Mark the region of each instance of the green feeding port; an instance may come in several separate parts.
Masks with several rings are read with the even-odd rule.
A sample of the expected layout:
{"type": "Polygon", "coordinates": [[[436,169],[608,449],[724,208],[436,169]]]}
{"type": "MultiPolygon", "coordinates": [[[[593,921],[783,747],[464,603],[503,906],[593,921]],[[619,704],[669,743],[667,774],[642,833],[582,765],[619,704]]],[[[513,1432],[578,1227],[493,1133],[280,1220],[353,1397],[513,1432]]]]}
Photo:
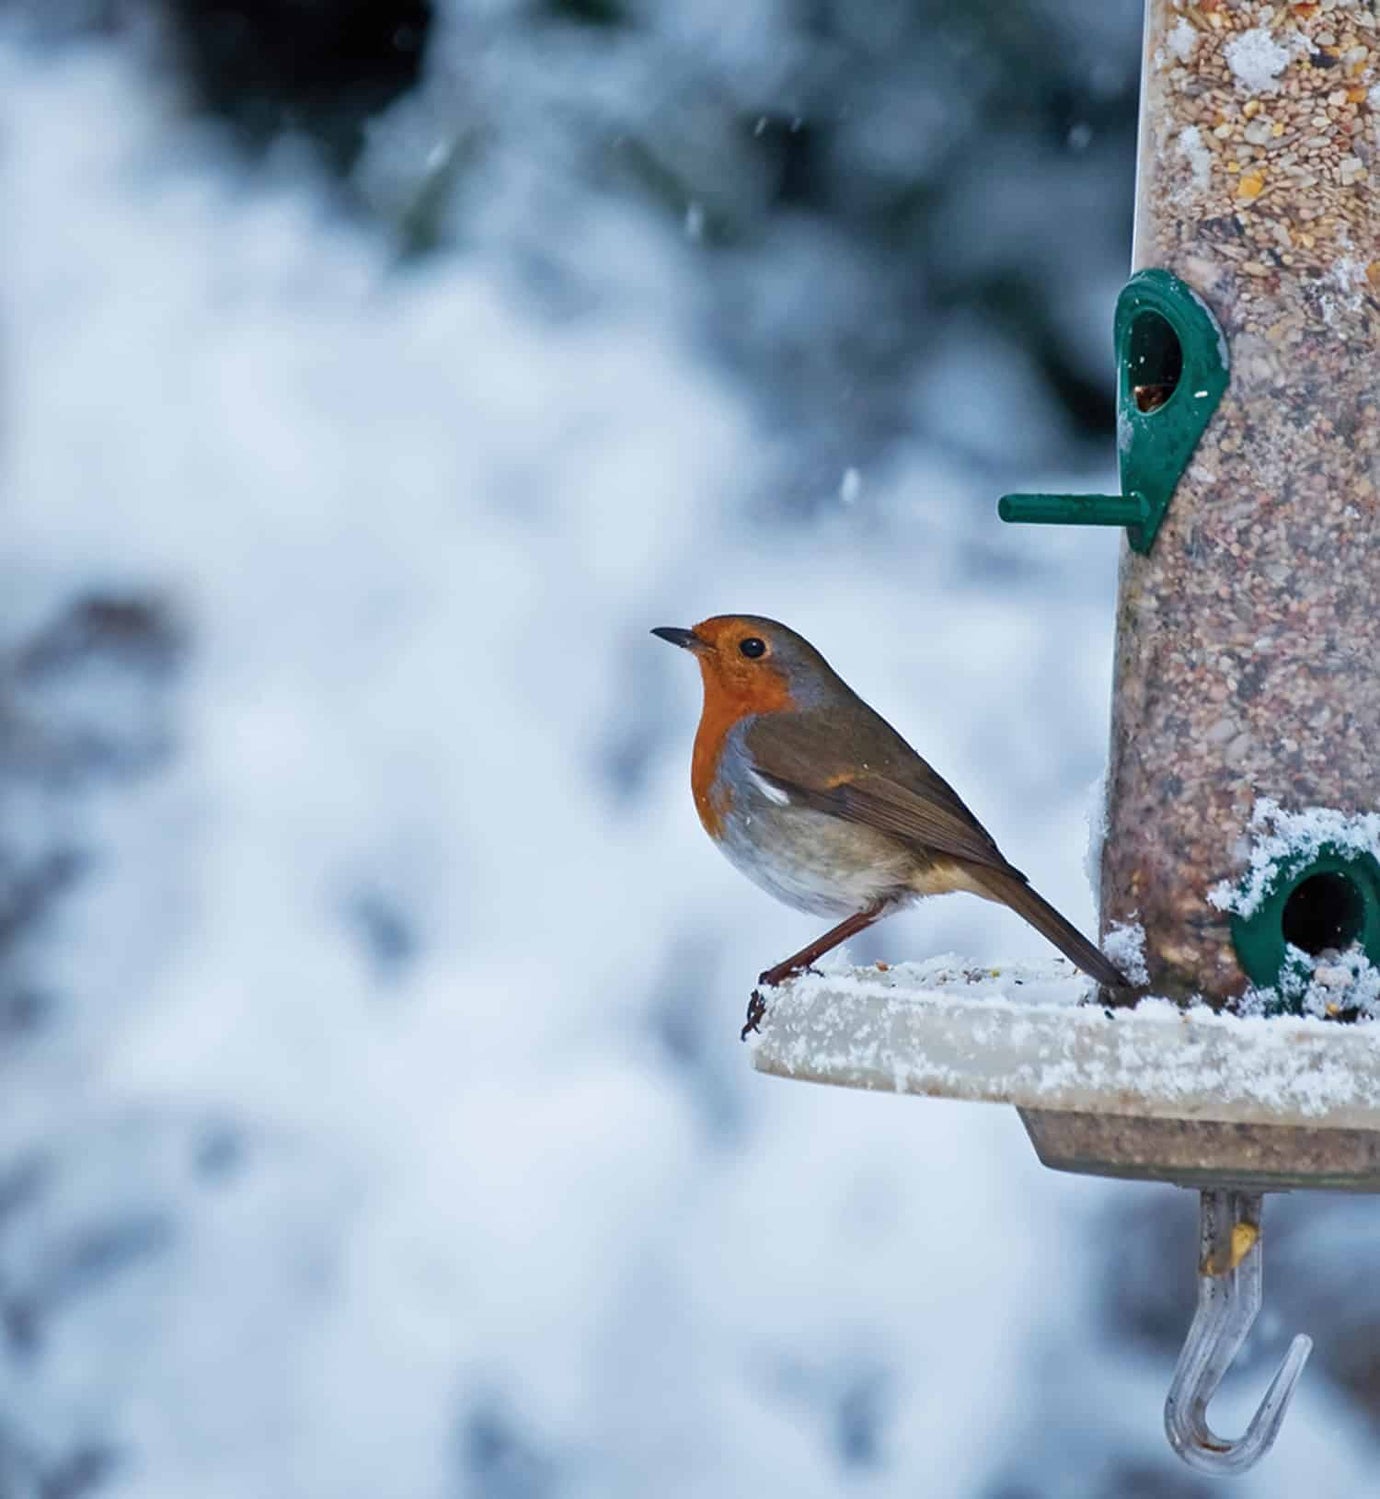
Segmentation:
{"type": "Polygon", "coordinates": [[[1124,364],[1135,410],[1143,415],[1163,409],[1180,387],[1183,370],[1183,350],[1182,343],[1170,320],[1156,310],[1146,308],[1132,315],[1127,331],[1124,364]]]}
{"type": "Polygon", "coordinates": [[[1166,270],[1149,268],[1134,275],[1118,297],[1114,325],[1118,373],[1117,418],[1121,495],[1008,494],[1000,499],[998,512],[1004,522],[1125,526],[1130,546],[1139,553],[1148,553],[1162,524],[1175,489],[1226,388],[1229,379],[1225,339],[1212,314],[1187,284],[1166,270]]]}
{"type": "Polygon", "coordinates": [[[1329,846],[1298,870],[1282,871],[1250,915],[1231,917],[1232,938],[1241,967],[1256,985],[1276,989],[1285,999],[1307,983],[1307,971],[1291,949],[1311,959],[1331,950],[1341,952],[1359,943],[1371,964],[1380,969],[1380,863],[1370,854],[1329,846]]]}

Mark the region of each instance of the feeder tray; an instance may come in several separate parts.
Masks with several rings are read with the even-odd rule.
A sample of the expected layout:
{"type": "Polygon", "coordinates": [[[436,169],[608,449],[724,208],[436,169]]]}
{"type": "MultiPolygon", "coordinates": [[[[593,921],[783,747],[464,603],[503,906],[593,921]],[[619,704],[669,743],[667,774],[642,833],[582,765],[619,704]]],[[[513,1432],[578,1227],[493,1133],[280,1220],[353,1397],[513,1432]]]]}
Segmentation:
{"type": "Polygon", "coordinates": [[[1256,1191],[1313,1188],[1380,1191],[1380,1027],[1292,1017],[1246,1019],[1149,1000],[1134,1009],[1106,1010],[1092,1001],[1091,983],[1064,962],[980,969],[945,959],[920,964],[842,970],[799,977],[775,993],[753,1044],[752,1065],[763,1073],[839,1086],[1016,1105],[1042,1163],[1057,1170],[1205,1188],[1232,1187],[1256,1191]]]}

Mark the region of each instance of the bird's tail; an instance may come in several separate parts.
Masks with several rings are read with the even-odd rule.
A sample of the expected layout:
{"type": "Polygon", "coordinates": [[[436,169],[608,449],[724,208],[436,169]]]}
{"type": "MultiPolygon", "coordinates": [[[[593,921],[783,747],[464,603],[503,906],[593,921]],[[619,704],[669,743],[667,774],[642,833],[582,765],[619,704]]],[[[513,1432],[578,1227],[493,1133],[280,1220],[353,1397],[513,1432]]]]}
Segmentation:
{"type": "Polygon", "coordinates": [[[1104,987],[1114,990],[1125,990],[1131,987],[1122,973],[1093,943],[1086,938],[1017,873],[983,869],[978,876],[993,898],[1007,905],[1039,931],[1082,971],[1104,987]]]}

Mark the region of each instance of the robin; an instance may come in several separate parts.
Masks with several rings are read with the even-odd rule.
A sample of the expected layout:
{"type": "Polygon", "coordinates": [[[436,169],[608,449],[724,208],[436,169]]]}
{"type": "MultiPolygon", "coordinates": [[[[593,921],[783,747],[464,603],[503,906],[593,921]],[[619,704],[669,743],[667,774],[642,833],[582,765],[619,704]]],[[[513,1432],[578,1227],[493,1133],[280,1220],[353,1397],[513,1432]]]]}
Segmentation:
{"type": "MultiPolygon", "coordinates": [[[[759,986],[776,986],[807,969],[814,961],[891,912],[926,896],[964,890],[1012,908],[1101,986],[1123,991],[1128,981],[1102,953],[1032,888],[945,780],[838,676],[815,648],[788,627],[762,616],[726,615],[707,619],[691,629],[661,627],[651,633],[693,653],[699,661],[705,698],[693,750],[691,781],[696,810],[706,831],[732,863],[762,888],[797,910],[844,918],[818,940],[759,975],[759,986]]],[[[755,989],[742,1035],[756,1029],[765,1005],[755,989]]]]}

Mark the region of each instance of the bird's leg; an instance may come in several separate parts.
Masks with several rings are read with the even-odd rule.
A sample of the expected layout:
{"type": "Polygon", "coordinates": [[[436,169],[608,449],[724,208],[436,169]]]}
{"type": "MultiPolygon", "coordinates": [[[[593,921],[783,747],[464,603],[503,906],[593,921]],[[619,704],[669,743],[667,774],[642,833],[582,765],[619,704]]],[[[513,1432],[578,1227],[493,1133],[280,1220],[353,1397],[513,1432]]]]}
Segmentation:
{"type": "MultiPolygon", "coordinates": [[[[760,974],[758,980],[759,986],[774,987],[809,969],[815,961],[876,922],[886,911],[886,904],[878,904],[851,915],[803,949],[760,974]]],[[[745,1040],[749,1032],[757,1031],[766,1007],[758,989],[754,989],[750,998],[746,1020],[739,1039],[745,1040]]]]}
{"type": "Polygon", "coordinates": [[[867,908],[847,918],[800,951],[760,974],[758,984],[774,987],[805,971],[818,959],[876,922],[886,909],[879,904],[867,908]]]}

